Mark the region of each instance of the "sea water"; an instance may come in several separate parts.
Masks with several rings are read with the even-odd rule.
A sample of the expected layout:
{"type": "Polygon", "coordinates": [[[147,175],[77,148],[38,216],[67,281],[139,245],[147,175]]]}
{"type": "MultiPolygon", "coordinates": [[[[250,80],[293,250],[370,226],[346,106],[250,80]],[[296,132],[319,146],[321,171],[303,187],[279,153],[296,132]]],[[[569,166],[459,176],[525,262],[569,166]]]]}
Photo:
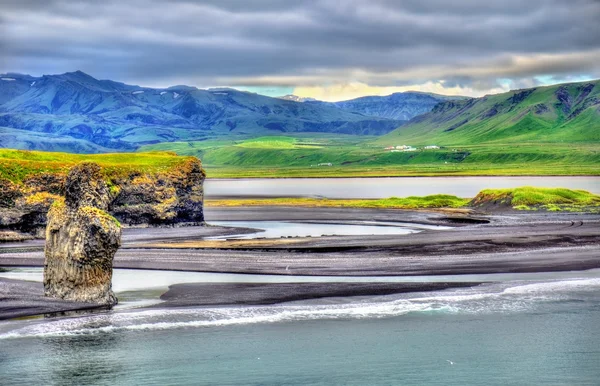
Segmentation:
{"type": "Polygon", "coordinates": [[[172,384],[207,385],[599,385],[600,378],[600,270],[584,272],[495,275],[468,275],[471,280],[489,282],[479,286],[441,291],[369,297],[335,298],[262,306],[161,309],[124,309],[82,316],[0,322],[0,385],[37,384],[163,385],[172,384]]]}

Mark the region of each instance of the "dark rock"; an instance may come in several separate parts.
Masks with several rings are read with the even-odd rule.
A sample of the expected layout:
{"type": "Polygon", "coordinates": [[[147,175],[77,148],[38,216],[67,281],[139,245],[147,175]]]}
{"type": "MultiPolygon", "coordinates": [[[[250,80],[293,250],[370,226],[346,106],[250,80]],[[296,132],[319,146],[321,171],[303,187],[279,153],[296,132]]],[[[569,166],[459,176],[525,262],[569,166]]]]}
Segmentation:
{"type": "Polygon", "coordinates": [[[568,91],[565,87],[560,87],[555,93],[558,103],[556,103],[557,108],[562,109],[563,113],[568,114],[570,112],[572,104],[572,98],[568,91]]]}
{"type": "MultiPolygon", "coordinates": [[[[204,224],[203,203],[203,185],[205,174],[200,161],[191,157],[188,161],[174,169],[156,173],[144,173],[136,171],[110,178],[103,178],[110,181],[110,190],[106,184],[94,188],[102,191],[87,192],[91,197],[83,197],[91,206],[95,206],[107,211],[123,223],[129,225],[138,225],[168,226],[183,223],[204,224]]],[[[0,228],[44,236],[47,221],[46,215],[52,203],[68,190],[70,198],[78,196],[83,192],[76,192],[83,181],[67,180],[65,175],[45,173],[26,178],[23,183],[18,185],[6,180],[0,180],[0,228]]],[[[93,177],[79,173],[77,178],[88,179],[93,177]]]]}
{"type": "Polygon", "coordinates": [[[117,300],[112,291],[112,266],[114,256],[121,243],[121,227],[117,220],[104,211],[109,204],[108,189],[102,177],[100,167],[93,163],[83,163],[74,167],[67,176],[65,200],[57,199],[49,210],[46,232],[44,279],[44,288],[46,296],[82,302],[105,304],[116,304],[117,300]]]}
{"type": "Polygon", "coordinates": [[[509,102],[513,105],[517,105],[523,101],[536,90],[535,88],[531,88],[531,89],[524,90],[522,91],[516,92],[510,97],[506,100],[509,102]]]}
{"type": "Polygon", "coordinates": [[[22,194],[19,189],[17,185],[9,181],[4,179],[0,179],[0,208],[9,208],[14,207],[16,199],[22,196],[22,194]]]}

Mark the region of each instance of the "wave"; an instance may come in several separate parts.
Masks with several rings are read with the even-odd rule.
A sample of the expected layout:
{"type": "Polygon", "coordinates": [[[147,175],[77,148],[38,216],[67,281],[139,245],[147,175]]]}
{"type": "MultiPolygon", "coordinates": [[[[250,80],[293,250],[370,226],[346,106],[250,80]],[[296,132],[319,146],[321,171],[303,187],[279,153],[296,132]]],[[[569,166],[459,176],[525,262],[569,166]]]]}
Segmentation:
{"type": "Polygon", "coordinates": [[[419,293],[363,298],[346,299],[346,303],[337,304],[292,303],[268,306],[135,310],[125,310],[103,314],[95,314],[83,317],[36,321],[31,321],[31,325],[23,327],[16,324],[17,329],[0,334],[0,339],[9,339],[31,337],[53,337],[111,333],[123,331],[140,331],[227,326],[248,324],[271,323],[329,319],[368,319],[396,317],[411,313],[424,314],[481,314],[522,312],[534,309],[542,304],[575,298],[583,292],[597,293],[600,286],[600,278],[563,280],[537,283],[525,282],[497,283],[480,286],[468,289],[458,289],[429,293],[419,293]]]}

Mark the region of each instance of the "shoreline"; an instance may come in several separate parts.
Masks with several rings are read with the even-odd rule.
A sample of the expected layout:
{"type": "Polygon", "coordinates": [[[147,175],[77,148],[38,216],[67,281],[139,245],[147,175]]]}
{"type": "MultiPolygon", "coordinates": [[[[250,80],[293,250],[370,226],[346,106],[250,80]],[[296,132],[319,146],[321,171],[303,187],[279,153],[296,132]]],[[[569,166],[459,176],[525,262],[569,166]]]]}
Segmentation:
{"type": "MultiPolygon", "coordinates": [[[[218,248],[194,248],[194,244],[218,233],[240,233],[234,228],[205,227],[157,228],[125,228],[123,234],[123,245],[115,257],[114,268],[231,273],[310,276],[421,276],[499,273],[575,271],[600,268],[600,214],[546,213],[503,213],[485,216],[485,222],[452,224],[444,213],[389,209],[266,207],[238,207],[216,208],[206,207],[207,221],[250,221],[333,222],[355,221],[409,223],[454,226],[445,230],[428,230],[407,235],[354,236],[332,236],[309,238],[285,238],[294,244],[282,244],[276,239],[259,240],[267,245],[218,248]],[[192,243],[186,248],[176,247],[183,242],[192,243]],[[158,248],[161,243],[175,248],[158,248]]],[[[0,267],[43,266],[43,242],[36,240],[6,245],[0,244],[0,267]]],[[[48,303],[50,312],[61,312],[59,303],[43,298],[43,291],[38,288],[38,294],[29,300],[21,298],[20,308],[39,309],[41,303],[48,303]]],[[[332,294],[323,286],[314,289],[295,287],[280,295],[284,298],[332,294]]],[[[14,302],[15,289],[9,290],[4,284],[5,293],[0,299],[0,320],[9,313],[7,299],[14,302]]],[[[186,292],[188,305],[206,303],[205,288],[186,292]]],[[[347,287],[333,292],[339,296],[359,296],[361,291],[347,287]]],[[[73,311],[73,304],[62,305],[64,311],[73,311]]],[[[272,287],[263,287],[265,296],[274,291],[272,287]]],[[[215,297],[212,301],[218,301],[219,290],[212,290],[215,297]]],[[[32,297],[31,288],[24,292],[32,297]]],[[[244,299],[243,295],[236,295],[236,299],[244,299]]],[[[373,291],[383,290],[372,287],[373,291]]]]}

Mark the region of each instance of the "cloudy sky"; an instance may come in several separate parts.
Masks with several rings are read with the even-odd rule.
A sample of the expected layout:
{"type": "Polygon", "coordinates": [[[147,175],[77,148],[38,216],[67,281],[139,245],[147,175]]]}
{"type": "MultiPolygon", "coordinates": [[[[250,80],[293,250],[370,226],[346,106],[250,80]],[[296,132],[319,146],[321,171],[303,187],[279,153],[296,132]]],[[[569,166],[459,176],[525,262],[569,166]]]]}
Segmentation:
{"type": "Polygon", "coordinates": [[[293,94],[327,100],[342,100],[364,95],[384,95],[399,91],[413,90],[476,96],[537,85],[600,78],[600,0],[292,0],[125,0],[0,0],[0,72],[17,72],[35,75],[61,73],[79,69],[98,78],[156,87],[183,84],[205,87],[229,86],[270,95],[293,94]]]}

